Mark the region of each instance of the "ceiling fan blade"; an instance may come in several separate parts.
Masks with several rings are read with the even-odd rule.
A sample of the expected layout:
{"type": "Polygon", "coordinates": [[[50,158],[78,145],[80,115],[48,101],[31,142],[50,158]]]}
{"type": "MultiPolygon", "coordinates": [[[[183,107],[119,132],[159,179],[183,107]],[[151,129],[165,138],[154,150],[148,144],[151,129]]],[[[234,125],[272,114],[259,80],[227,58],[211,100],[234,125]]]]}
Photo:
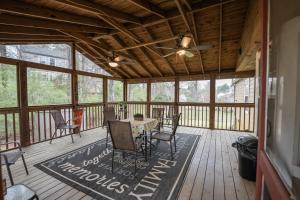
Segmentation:
{"type": "Polygon", "coordinates": [[[193,47],[192,47],[187,50],[205,50],[209,49],[213,47],[211,44],[202,44],[204,45],[200,45],[193,47]]]}
{"type": "Polygon", "coordinates": [[[154,47],[160,49],[174,50],[176,49],[171,47],[170,47],[156,46],[154,47]]]}
{"type": "Polygon", "coordinates": [[[191,52],[186,50],[184,55],[189,58],[193,57],[195,55],[191,52]]]}
{"type": "Polygon", "coordinates": [[[163,56],[165,58],[170,56],[176,54],[176,52],[172,52],[172,53],[167,54],[163,56]]]}

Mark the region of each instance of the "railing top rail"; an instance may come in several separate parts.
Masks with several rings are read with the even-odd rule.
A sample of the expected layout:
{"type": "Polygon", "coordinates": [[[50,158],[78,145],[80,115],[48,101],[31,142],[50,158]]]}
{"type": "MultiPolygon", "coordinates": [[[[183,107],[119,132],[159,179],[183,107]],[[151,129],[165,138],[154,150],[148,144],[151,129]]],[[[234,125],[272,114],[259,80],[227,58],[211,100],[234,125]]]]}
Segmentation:
{"type": "Polygon", "coordinates": [[[14,107],[10,108],[0,108],[0,114],[15,113],[21,112],[19,111],[21,110],[17,107],[14,107]]]}
{"type": "Polygon", "coordinates": [[[35,106],[29,106],[28,109],[30,111],[35,111],[44,110],[59,109],[70,108],[74,107],[70,104],[66,104],[62,105],[51,105],[35,106]]]}
{"type": "Polygon", "coordinates": [[[255,107],[255,103],[215,103],[215,106],[218,107],[255,107]]]}

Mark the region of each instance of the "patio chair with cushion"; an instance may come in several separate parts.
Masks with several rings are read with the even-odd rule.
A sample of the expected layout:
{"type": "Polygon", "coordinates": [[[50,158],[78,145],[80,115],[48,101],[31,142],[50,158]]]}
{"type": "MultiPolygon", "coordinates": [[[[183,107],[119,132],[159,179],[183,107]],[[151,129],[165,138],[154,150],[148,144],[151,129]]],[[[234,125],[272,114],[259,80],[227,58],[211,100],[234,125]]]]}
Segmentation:
{"type": "MultiPolygon", "coordinates": [[[[73,135],[77,129],[79,129],[79,125],[74,125],[70,124],[70,121],[65,121],[60,110],[51,110],[50,112],[54,120],[55,124],[55,131],[52,135],[50,139],[50,144],[51,144],[54,137],[55,136],[57,135],[57,130],[61,131],[60,132],[60,136],[62,136],[63,133],[67,131],[65,130],[69,130],[71,136],[72,142],[73,144],[74,142],[73,135]]],[[[78,133],[81,138],[80,132],[79,130],[78,132],[78,133]]]]}
{"type": "Polygon", "coordinates": [[[7,170],[8,174],[11,184],[12,185],[14,185],[14,183],[12,175],[10,168],[10,166],[15,164],[19,158],[23,158],[22,159],[25,169],[27,175],[29,174],[28,171],[24,156],[24,153],[26,153],[22,151],[21,146],[18,142],[8,142],[4,143],[0,143],[1,146],[15,143],[17,147],[17,149],[13,149],[5,151],[0,152],[1,158],[1,163],[2,165],[6,165],[7,170]]]}
{"type": "Polygon", "coordinates": [[[114,107],[105,107],[103,113],[104,118],[103,123],[103,127],[106,127],[107,131],[106,138],[106,147],[107,149],[109,134],[108,121],[114,121],[118,120],[118,118],[115,112],[115,111],[114,107]]]}
{"type": "MultiPolygon", "coordinates": [[[[179,122],[180,116],[181,118],[181,112],[179,115],[175,115],[173,116],[173,120],[172,124],[173,124],[171,131],[162,130],[160,131],[155,132],[151,132],[150,138],[150,142],[152,145],[152,140],[155,139],[158,141],[165,141],[170,143],[171,160],[172,158],[173,160],[173,153],[172,144],[172,140],[174,141],[175,151],[176,153],[176,133],[179,122]]],[[[150,156],[151,154],[152,148],[150,144],[150,156]]],[[[158,146],[158,143],[157,144],[158,146]]]]}
{"type": "Polygon", "coordinates": [[[132,132],[131,126],[130,122],[112,121],[108,121],[109,130],[112,140],[113,147],[112,154],[112,167],[111,169],[113,174],[114,164],[114,156],[115,150],[120,151],[124,153],[135,154],[135,165],[134,174],[136,174],[137,155],[140,150],[144,151],[142,145],[145,139],[141,136],[137,137],[134,139],[132,132]]]}

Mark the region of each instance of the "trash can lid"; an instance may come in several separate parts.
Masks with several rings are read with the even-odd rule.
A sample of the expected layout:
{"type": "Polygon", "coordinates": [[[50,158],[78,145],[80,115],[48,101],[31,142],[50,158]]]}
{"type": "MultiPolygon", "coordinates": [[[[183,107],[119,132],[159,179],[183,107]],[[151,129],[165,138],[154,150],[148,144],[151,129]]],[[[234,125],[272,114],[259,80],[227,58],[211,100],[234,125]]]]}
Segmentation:
{"type": "Polygon", "coordinates": [[[245,146],[249,148],[257,148],[258,140],[255,136],[251,135],[242,135],[244,136],[239,136],[237,140],[237,143],[241,145],[245,146]]]}

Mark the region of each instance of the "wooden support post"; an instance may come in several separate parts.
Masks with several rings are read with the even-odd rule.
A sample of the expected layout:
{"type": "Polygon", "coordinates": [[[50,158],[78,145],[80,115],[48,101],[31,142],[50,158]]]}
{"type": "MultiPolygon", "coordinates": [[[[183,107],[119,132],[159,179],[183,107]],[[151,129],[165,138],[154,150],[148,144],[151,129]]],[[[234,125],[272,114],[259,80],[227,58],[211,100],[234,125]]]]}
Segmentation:
{"type": "Polygon", "coordinates": [[[18,80],[19,86],[19,92],[18,90],[19,96],[20,116],[20,140],[21,146],[26,146],[30,145],[30,138],[29,119],[28,105],[27,86],[27,69],[25,64],[23,63],[19,63],[18,66],[18,76],[19,82],[18,80]]]}
{"type": "Polygon", "coordinates": [[[215,101],[216,81],[215,75],[211,75],[210,78],[210,110],[209,114],[210,112],[209,119],[209,127],[210,129],[214,129],[215,127],[215,101]]]}
{"type": "Polygon", "coordinates": [[[174,105],[175,111],[174,109],[176,115],[177,113],[178,115],[179,109],[178,105],[179,101],[179,79],[177,76],[175,79],[175,100],[174,105]]]}
{"type": "Polygon", "coordinates": [[[108,99],[108,82],[107,78],[103,78],[103,102],[104,106],[106,106],[108,99]]]}
{"type": "Polygon", "coordinates": [[[151,81],[149,80],[147,80],[147,110],[146,114],[147,112],[147,117],[150,118],[150,114],[151,102],[151,81]]]}
{"type": "MultiPolygon", "coordinates": [[[[124,80],[123,83],[123,101],[127,106],[127,100],[128,102],[127,98],[128,88],[128,84],[127,80],[124,80]]],[[[126,110],[124,110],[124,117],[125,119],[129,116],[127,116],[127,112],[128,106],[126,110]]]]}
{"type": "Polygon", "coordinates": [[[72,102],[73,108],[77,108],[76,107],[78,104],[78,76],[76,70],[76,58],[75,47],[75,43],[72,43],[71,47],[71,51],[72,67],[72,78],[71,76],[72,84],[72,102]]]}

